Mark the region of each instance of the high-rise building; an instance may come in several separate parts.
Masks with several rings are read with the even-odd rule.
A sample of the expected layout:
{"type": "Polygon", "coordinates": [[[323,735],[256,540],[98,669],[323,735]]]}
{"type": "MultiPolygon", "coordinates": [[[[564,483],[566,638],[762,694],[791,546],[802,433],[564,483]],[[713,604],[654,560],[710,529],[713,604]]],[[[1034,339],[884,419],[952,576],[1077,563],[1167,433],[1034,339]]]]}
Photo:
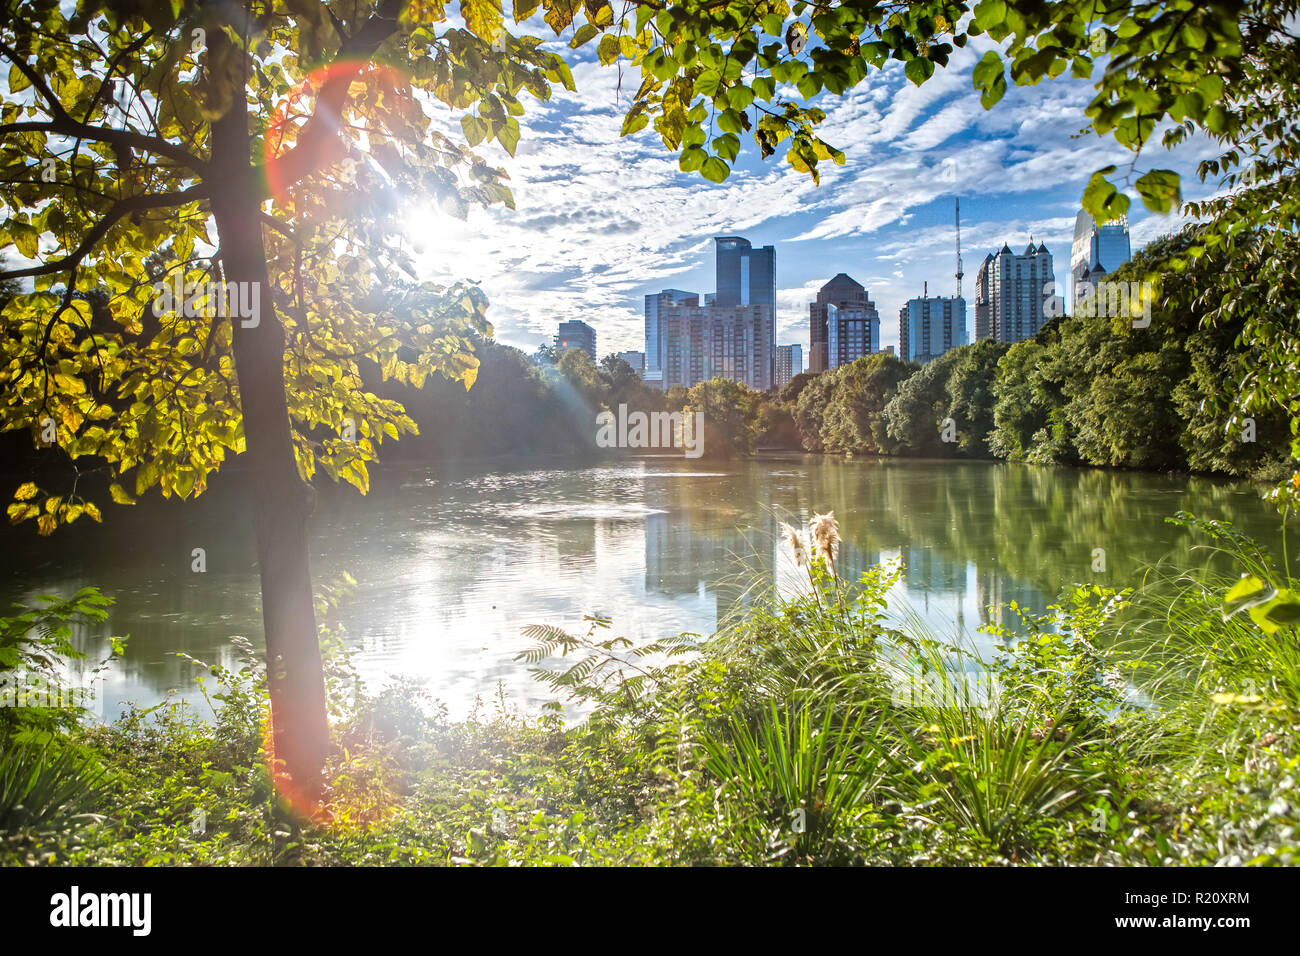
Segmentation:
{"type": "Polygon", "coordinates": [[[926,362],[953,348],[967,343],[966,328],[966,302],[962,297],[932,297],[924,296],[910,299],[900,311],[900,356],[904,361],[926,362]]]}
{"type": "Polygon", "coordinates": [[[721,306],[766,305],[771,315],[776,315],[775,251],[773,245],[754,249],[748,240],[738,237],[716,237],[715,242],[716,266],[716,292],[711,303],[721,306]]]}
{"type": "Polygon", "coordinates": [[[643,377],[647,382],[658,385],[662,382],[661,348],[660,337],[660,315],[662,308],[676,304],[688,303],[697,304],[698,294],[675,289],[668,289],[645,297],[645,371],[643,377]]]}
{"type": "Polygon", "coordinates": [[[803,364],[802,347],[798,344],[776,346],[775,358],[775,370],[773,386],[778,388],[787,384],[796,376],[803,372],[803,364]]]}
{"type": "Polygon", "coordinates": [[[868,300],[865,304],[846,305],[842,307],[828,303],[825,307],[827,326],[826,358],[828,370],[849,364],[859,358],[870,355],[878,349],[880,337],[878,312],[874,304],[868,300]]]}
{"type": "Polygon", "coordinates": [[[988,338],[1011,343],[1033,338],[1047,319],[1063,312],[1062,300],[1056,295],[1053,259],[1045,244],[1034,245],[1031,241],[1023,254],[1017,255],[1005,244],[997,254],[990,253],[981,265],[976,278],[975,323],[977,340],[988,338]]]}
{"type": "Polygon", "coordinates": [[[828,342],[830,332],[828,320],[828,308],[832,306],[838,309],[858,309],[874,311],[874,305],[870,302],[867,290],[846,274],[839,273],[819,289],[816,301],[809,304],[810,326],[810,346],[808,367],[813,373],[829,369],[828,342]]]}
{"type": "MultiPolygon", "coordinates": [[[[715,292],[711,298],[706,296],[706,305],[715,305],[720,307],[757,306],[765,307],[770,324],[767,334],[767,349],[770,362],[775,352],[776,283],[775,270],[775,248],[770,245],[755,249],[747,239],[735,236],[715,237],[715,292]]],[[[768,368],[766,377],[770,384],[773,368],[768,368]]]]}
{"type": "Polygon", "coordinates": [[[584,322],[577,320],[569,320],[560,323],[554,341],[556,348],[562,351],[574,348],[579,348],[587,352],[594,362],[596,355],[596,333],[594,329],[584,322]]]}
{"type": "Polygon", "coordinates": [[[1107,274],[1114,271],[1129,260],[1131,256],[1129,228],[1126,215],[1098,226],[1089,212],[1081,211],[1076,218],[1070,264],[1071,280],[1073,288],[1072,301],[1077,303],[1086,289],[1094,285],[1107,274]]]}
{"type": "Polygon", "coordinates": [[[772,320],[766,304],[728,306],[685,303],[665,307],[660,314],[660,337],[662,356],[662,372],[661,387],[666,390],[674,385],[689,387],[715,377],[724,377],[761,391],[771,387],[773,352],[770,339],[772,320]]]}
{"type": "Polygon", "coordinates": [[[715,238],[717,292],[704,294],[702,307],[699,294],[669,289],[645,298],[646,346],[645,382],[665,390],[675,384],[691,385],[715,376],[727,377],[759,389],[769,388],[774,374],[776,289],[774,246],[754,249],[748,240],[735,236],[715,238]],[[667,336],[670,326],[672,331],[671,352],[667,336]]]}
{"type": "Polygon", "coordinates": [[[645,369],[646,356],[644,352],[628,350],[616,353],[617,357],[624,361],[639,375],[644,377],[645,369]]]}

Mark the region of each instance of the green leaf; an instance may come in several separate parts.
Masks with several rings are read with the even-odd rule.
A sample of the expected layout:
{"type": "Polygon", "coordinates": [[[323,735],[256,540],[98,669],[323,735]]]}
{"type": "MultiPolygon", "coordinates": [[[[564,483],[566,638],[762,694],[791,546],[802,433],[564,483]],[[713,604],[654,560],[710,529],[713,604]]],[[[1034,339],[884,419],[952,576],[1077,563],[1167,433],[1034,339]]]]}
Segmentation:
{"type": "Polygon", "coordinates": [[[1135,182],[1135,187],[1148,209],[1165,214],[1181,202],[1180,177],[1175,171],[1164,169],[1149,170],[1135,182]]]}
{"type": "Polygon", "coordinates": [[[1223,613],[1225,617],[1230,617],[1241,611],[1264,601],[1273,593],[1272,587],[1260,578],[1253,576],[1243,576],[1225,595],[1223,603],[1223,613]]]}
{"type": "Polygon", "coordinates": [[[1093,174],[1083,194],[1082,205],[1100,223],[1114,219],[1126,213],[1131,201],[1104,177],[1115,169],[1112,165],[1093,174]]]}
{"type": "Polygon", "coordinates": [[[925,82],[933,74],[935,67],[934,63],[925,57],[916,57],[905,64],[904,72],[908,79],[918,86],[925,82]]]}
{"type": "Polygon", "coordinates": [[[694,172],[700,169],[708,158],[708,153],[699,146],[690,146],[683,150],[679,158],[679,168],[685,172],[694,172]]]}
{"type": "Polygon", "coordinates": [[[797,87],[801,95],[805,99],[810,99],[822,90],[822,79],[816,74],[811,72],[806,74],[798,80],[797,87]]]}
{"type": "Polygon", "coordinates": [[[704,178],[715,183],[721,183],[730,175],[730,168],[726,162],[717,157],[710,157],[703,165],[701,169],[701,173],[704,178]]]}
{"type": "Polygon", "coordinates": [[[503,14],[498,0],[461,0],[461,12],[467,27],[471,33],[483,40],[493,40],[500,31],[503,23],[503,14]]]}
{"type": "Polygon", "coordinates": [[[1002,59],[996,51],[989,49],[975,66],[972,72],[972,80],[975,88],[985,90],[990,89],[996,78],[1004,76],[1004,65],[1002,59]]]}
{"type": "Polygon", "coordinates": [[[512,117],[508,119],[498,130],[497,139],[510,156],[514,158],[520,138],[520,127],[518,121],[512,117]]]}
{"type": "Polygon", "coordinates": [[[695,79],[694,91],[703,96],[711,98],[716,95],[722,79],[721,74],[715,70],[706,70],[695,79]]]}
{"type": "Polygon", "coordinates": [[[8,83],[10,93],[18,92],[31,86],[31,84],[27,77],[17,65],[11,65],[9,72],[8,83]]]}
{"type": "Polygon", "coordinates": [[[39,233],[36,228],[26,223],[12,222],[9,225],[9,233],[20,254],[29,259],[33,259],[37,256],[39,248],[39,233]]]}
{"type": "Polygon", "coordinates": [[[728,109],[719,114],[716,121],[718,128],[726,132],[739,134],[744,128],[740,114],[734,110],[728,109]]]}
{"type": "Polygon", "coordinates": [[[488,132],[487,124],[475,116],[467,114],[461,117],[461,125],[467,144],[472,147],[476,146],[484,140],[488,132]]]}
{"type": "Polygon", "coordinates": [[[998,103],[1005,93],[1007,88],[1006,76],[1000,72],[993,80],[991,85],[981,93],[980,101],[982,107],[988,110],[998,103]]]}
{"type": "Polygon", "coordinates": [[[1001,25],[1007,20],[1007,5],[1005,0],[982,0],[976,6],[974,12],[974,20],[982,29],[987,30],[1001,25]]]}
{"type": "Polygon", "coordinates": [[[650,119],[649,115],[643,112],[632,112],[627,115],[622,126],[621,132],[620,136],[628,136],[642,129],[648,125],[650,119]]]}
{"type": "Polygon", "coordinates": [[[607,65],[612,63],[619,57],[619,43],[618,38],[611,34],[607,34],[602,37],[598,46],[597,55],[601,63],[607,65]]]}

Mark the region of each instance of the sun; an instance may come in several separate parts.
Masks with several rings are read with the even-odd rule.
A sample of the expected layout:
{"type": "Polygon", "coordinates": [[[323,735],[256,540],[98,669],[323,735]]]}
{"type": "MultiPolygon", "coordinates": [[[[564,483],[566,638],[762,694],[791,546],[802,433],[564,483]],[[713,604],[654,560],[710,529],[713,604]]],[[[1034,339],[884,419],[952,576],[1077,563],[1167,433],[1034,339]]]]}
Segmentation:
{"type": "Polygon", "coordinates": [[[415,201],[410,204],[408,212],[402,217],[400,230],[404,245],[415,261],[417,275],[423,280],[444,283],[463,281],[490,289],[502,266],[497,244],[485,227],[490,229],[491,223],[481,210],[471,209],[465,221],[448,214],[431,201],[415,201]]]}

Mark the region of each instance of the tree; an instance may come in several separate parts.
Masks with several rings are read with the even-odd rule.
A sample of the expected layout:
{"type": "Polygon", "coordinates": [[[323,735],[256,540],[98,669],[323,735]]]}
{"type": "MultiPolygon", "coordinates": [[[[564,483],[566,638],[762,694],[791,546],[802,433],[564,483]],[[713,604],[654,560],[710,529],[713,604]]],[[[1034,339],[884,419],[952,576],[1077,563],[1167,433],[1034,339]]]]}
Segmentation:
{"type": "Polygon", "coordinates": [[[905,380],[915,372],[917,368],[892,355],[878,353],[860,358],[829,373],[831,394],[821,423],[820,438],[826,450],[850,454],[884,455],[894,451],[897,443],[886,432],[884,409],[905,380]]]}
{"type": "Polygon", "coordinates": [[[985,339],[960,349],[960,357],[952,371],[948,384],[948,391],[951,398],[949,414],[957,425],[958,448],[964,455],[983,458],[990,456],[989,437],[994,425],[995,382],[999,362],[1009,349],[1008,344],[990,339],[985,339]]]}
{"type": "Polygon", "coordinates": [[[276,757],[292,790],[310,800],[319,788],[328,730],[308,560],[309,482],[319,468],[364,490],[379,443],[415,428],[398,403],[379,399],[361,386],[358,361],[371,360],[389,377],[418,386],[435,372],[472,385],[476,368],[470,336],[489,334],[483,293],[469,287],[410,286],[395,301],[387,295],[413,267],[396,242],[404,196],[427,193],[454,215],[477,203],[512,202],[503,175],[471,151],[489,135],[513,151],[523,92],[546,99],[552,82],[572,83],[563,60],[526,40],[502,36],[500,14],[492,4],[466,3],[466,28],[447,28],[440,6],[389,0],[343,5],[296,0],[285,5],[82,1],[74,10],[43,2],[9,2],[0,29],[0,54],[10,65],[8,90],[0,110],[6,212],[1,243],[36,263],[5,274],[35,284],[4,307],[0,370],[5,396],[0,428],[29,430],[38,445],[48,434],[73,471],[65,492],[21,485],[9,510],[10,520],[36,519],[43,534],[82,516],[99,517],[80,471],[96,465],[111,475],[113,500],[127,502],[152,487],[186,498],[204,491],[209,474],[235,453],[247,461],[250,514],[256,528],[276,757]],[[468,148],[437,131],[421,104],[423,95],[464,110],[468,148]],[[111,327],[92,327],[87,290],[106,291],[111,327]],[[161,294],[173,282],[181,283],[175,302],[161,294]]]}
{"type": "MultiPolygon", "coordinates": [[[[725,378],[716,377],[689,388],[683,410],[683,421],[693,421],[697,412],[703,416],[703,455],[710,458],[727,458],[752,454],[758,437],[758,408],[760,396],[744,385],[725,378]]],[[[698,443],[701,439],[697,432],[692,438],[698,443]]]]}
{"type": "Polygon", "coordinates": [[[810,376],[802,383],[796,399],[793,415],[798,433],[804,448],[815,453],[826,450],[822,438],[822,430],[826,412],[834,387],[836,378],[830,371],[820,373],[806,373],[810,376]]]}
{"type": "Polygon", "coordinates": [[[904,448],[915,454],[935,457],[951,455],[955,451],[956,425],[954,420],[950,439],[944,438],[945,420],[950,418],[951,399],[948,386],[953,369],[961,357],[960,350],[952,349],[929,361],[903,382],[883,410],[886,434],[898,444],[900,451],[904,448]]]}
{"type": "Polygon", "coordinates": [[[993,431],[989,435],[988,444],[994,455],[1013,461],[1054,461],[1065,454],[1064,422],[1060,415],[1061,403],[1052,388],[1044,382],[1039,369],[1046,351],[1046,347],[1033,339],[1013,344],[999,362],[994,383],[993,431]]]}
{"type": "Polygon", "coordinates": [[[792,406],[796,404],[804,388],[819,372],[804,371],[793,377],[779,391],[779,401],[784,404],[792,406]]]}
{"type": "Polygon", "coordinates": [[[627,404],[629,408],[646,411],[663,410],[663,395],[657,390],[645,384],[640,374],[635,371],[630,364],[616,354],[610,354],[600,361],[600,374],[606,385],[606,403],[615,412],[620,404],[627,404]]]}

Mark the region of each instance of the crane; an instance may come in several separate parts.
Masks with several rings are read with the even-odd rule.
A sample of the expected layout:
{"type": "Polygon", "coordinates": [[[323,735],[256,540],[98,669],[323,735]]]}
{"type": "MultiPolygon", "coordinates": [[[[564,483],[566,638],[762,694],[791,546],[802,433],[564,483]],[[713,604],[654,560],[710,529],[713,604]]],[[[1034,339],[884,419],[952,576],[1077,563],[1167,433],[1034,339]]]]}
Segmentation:
{"type": "Polygon", "coordinates": [[[955,276],[957,284],[957,297],[962,298],[962,280],[964,276],[961,252],[960,233],[960,200],[958,195],[955,200],[956,244],[956,271],[955,276]]]}

